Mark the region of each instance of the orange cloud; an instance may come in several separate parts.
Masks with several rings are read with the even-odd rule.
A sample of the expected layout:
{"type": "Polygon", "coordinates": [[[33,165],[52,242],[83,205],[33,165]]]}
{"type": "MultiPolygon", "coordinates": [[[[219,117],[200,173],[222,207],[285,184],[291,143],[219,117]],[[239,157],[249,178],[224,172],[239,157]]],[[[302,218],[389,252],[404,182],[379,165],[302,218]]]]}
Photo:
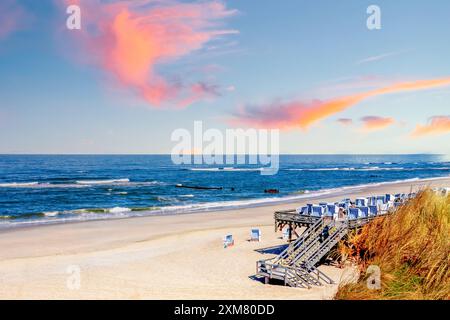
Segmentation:
{"type": "Polygon", "coordinates": [[[450,85],[450,77],[446,78],[397,83],[377,89],[372,90],[352,95],[340,97],[324,101],[320,100],[314,100],[310,102],[298,101],[287,102],[287,103],[280,102],[259,106],[243,106],[236,114],[231,122],[259,127],[268,127],[286,129],[298,127],[306,129],[313,124],[323,119],[335,114],[343,111],[369,98],[392,93],[421,90],[450,85]]]}
{"type": "Polygon", "coordinates": [[[7,38],[10,34],[22,28],[28,17],[24,9],[20,6],[19,6],[15,0],[2,0],[0,3],[0,40],[7,38]]]}
{"type": "Polygon", "coordinates": [[[392,118],[386,117],[387,118],[375,116],[367,116],[360,119],[363,123],[363,130],[366,131],[375,131],[383,129],[393,124],[396,121],[392,118]]]}
{"type": "Polygon", "coordinates": [[[202,49],[206,43],[231,33],[237,33],[233,30],[226,30],[219,27],[219,23],[225,18],[234,15],[235,11],[226,9],[225,5],[220,2],[210,1],[199,3],[184,3],[177,1],[157,1],[147,0],[106,2],[98,0],[78,0],[81,9],[82,21],[82,28],[80,32],[70,30],[70,35],[78,36],[85,49],[82,53],[84,58],[98,66],[102,67],[107,73],[112,75],[124,86],[133,90],[153,106],[158,106],[167,103],[183,106],[215,95],[217,90],[208,90],[213,85],[205,85],[204,82],[190,80],[195,75],[188,75],[182,76],[178,74],[176,79],[169,80],[167,76],[162,75],[161,68],[202,49]]]}
{"type": "Polygon", "coordinates": [[[417,125],[415,129],[411,134],[412,137],[419,137],[427,135],[434,135],[445,134],[450,132],[450,116],[436,116],[429,118],[428,124],[424,125],[417,125]]]}

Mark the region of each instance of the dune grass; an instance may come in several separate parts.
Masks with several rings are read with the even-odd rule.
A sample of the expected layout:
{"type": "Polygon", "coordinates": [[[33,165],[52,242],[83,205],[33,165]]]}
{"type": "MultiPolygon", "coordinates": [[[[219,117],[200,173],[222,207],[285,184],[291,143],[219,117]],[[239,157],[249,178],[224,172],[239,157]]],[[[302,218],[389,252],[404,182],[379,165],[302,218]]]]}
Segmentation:
{"type": "Polygon", "coordinates": [[[438,195],[431,190],[426,189],[418,193],[417,197],[406,203],[393,214],[376,219],[357,232],[351,234],[345,242],[340,243],[338,250],[342,258],[356,262],[360,270],[361,276],[357,283],[345,283],[340,285],[335,298],[340,299],[450,299],[450,274],[449,270],[450,254],[450,230],[449,226],[450,208],[450,196],[438,195]],[[366,270],[371,265],[377,265],[381,270],[381,289],[368,289],[366,270]]]}

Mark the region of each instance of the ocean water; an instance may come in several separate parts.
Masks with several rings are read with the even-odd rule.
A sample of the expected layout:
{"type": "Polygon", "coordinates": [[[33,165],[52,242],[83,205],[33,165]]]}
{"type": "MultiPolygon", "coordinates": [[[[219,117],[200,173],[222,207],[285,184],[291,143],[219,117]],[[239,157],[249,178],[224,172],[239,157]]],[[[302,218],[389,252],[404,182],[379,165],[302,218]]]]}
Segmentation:
{"type": "Polygon", "coordinates": [[[260,166],[250,165],[174,165],[169,155],[0,155],[0,227],[10,227],[31,224],[50,223],[94,219],[102,219],[157,214],[178,214],[195,211],[260,205],[264,203],[293,200],[313,194],[324,194],[333,191],[372,184],[450,176],[450,159],[437,155],[285,155],[280,157],[280,169],[278,174],[270,176],[260,174],[260,166]],[[178,188],[176,184],[223,188],[218,190],[202,190],[178,188]],[[266,194],[264,189],[279,189],[280,194],[266,194]]]}

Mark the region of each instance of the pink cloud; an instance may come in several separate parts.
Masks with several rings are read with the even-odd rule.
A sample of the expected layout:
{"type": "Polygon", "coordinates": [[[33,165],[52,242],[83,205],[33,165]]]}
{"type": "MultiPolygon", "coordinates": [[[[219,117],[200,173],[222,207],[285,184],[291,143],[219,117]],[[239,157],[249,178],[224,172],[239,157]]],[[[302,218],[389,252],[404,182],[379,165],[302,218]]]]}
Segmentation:
{"type": "MultiPolygon", "coordinates": [[[[223,3],[214,1],[194,3],[185,3],[178,1],[159,1],[145,0],[105,2],[98,0],[78,0],[81,9],[82,21],[82,31],[69,31],[78,36],[84,48],[79,51],[88,62],[100,67],[126,88],[129,88],[153,106],[160,106],[168,103],[178,106],[186,106],[199,100],[203,100],[216,95],[217,91],[212,84],[207,84],[203,81],[191,80],[195,75],[177,75],[177,81],[170,80],[160,72],[160,68],[171,64],[203,49],[205,45],[213,40],[217,40],[226,35],[238,32],[222,28],[221,24],[225,18],[235,15],[236,11],[227,9],[223,3]]],[[[68,4],[73,4],[73,0],[67,0],[68,4]]]]}
{"type": "Polygon", "coordinates": [[[2,0],[0,3],[0,40],[5,39],[11,34],[16,31],[22,29],[26,23],[28,17],[23,7],[22,7],[14,0],[2,0]]]}
{"type": "Polygon", "coordinates": [[[427,125],[417,125],[415,129],[411,134],[412,137],[420,137],[428,135],[438,135],[443,134],[450,133],[450,116],[434,116],[429,119],[427,125]]]}
{"type": "Polygon", "coordinates": [[[363,130],[366,131],[375,131],[384,129],[389,126],[393,124],[395,121],[394,119],[389,117],[370,116],[366,116],[360,119],[363,123],[363,130]]]}
{"type": "Polygon", "coordinates": [[[256,127],[288,129],[299,127],[305,129],[314,124],[330,116],[348,109],[369,98],[395,93],[412,91],[423,90],[450,85],[450,77],[436,79],[394,83],[377,89],[368,90],[358,93],[325,100],[316,99],[311,101],[296,100],[288,102],[283,102],[277,101],[270,104],[256,105],[245,105],[241,107],[231,120],[231,123],[256,127]]]}

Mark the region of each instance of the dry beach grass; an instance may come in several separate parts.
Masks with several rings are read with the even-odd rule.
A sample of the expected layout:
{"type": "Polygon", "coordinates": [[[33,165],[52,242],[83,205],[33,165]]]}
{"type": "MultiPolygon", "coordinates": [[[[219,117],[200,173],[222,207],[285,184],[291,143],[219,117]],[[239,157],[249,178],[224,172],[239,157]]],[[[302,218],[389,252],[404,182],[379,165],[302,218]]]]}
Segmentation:
{"type": "Polygon", "coordinates": [[[361,270],[361,274],[365,274],[368,266],[373,265],[379,266],[381,270],[381,289],[377,290],[369,289],[366,283],[367,277],[363,276],[357,284],[346,284],[341,286],[337,294],[337,299],[450,299],[450,272],[449,268],[450,256],[450,196],[439,195],[427,188],[419,193],[417,197],[403,205],[395,214],[377,219],[362,228],[361,232],[355,234],[345,243],[340,246],[341,255],[355,259],[361,270]]]}

